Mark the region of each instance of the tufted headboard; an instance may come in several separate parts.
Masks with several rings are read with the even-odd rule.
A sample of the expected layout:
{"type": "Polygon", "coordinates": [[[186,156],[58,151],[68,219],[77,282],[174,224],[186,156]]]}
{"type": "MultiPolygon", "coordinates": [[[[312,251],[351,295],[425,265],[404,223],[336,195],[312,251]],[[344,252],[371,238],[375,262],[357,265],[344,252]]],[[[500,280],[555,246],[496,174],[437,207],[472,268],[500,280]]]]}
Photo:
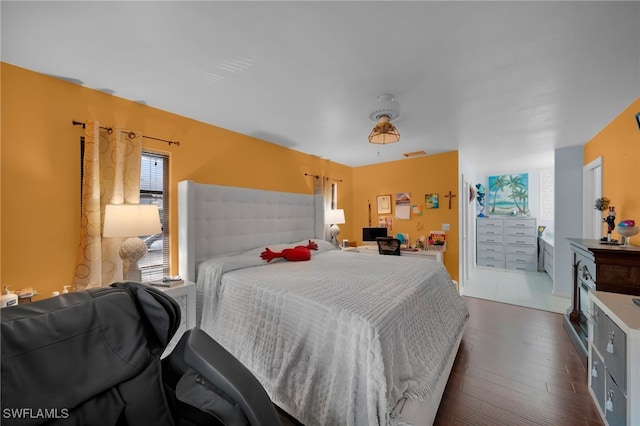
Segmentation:
{"type": "Polygon", "coordinates": [[[178,183],[179,273],[183,279],[196,282],[196,265],[203,260],[215,256],[237,253],[262,246],[284,243],[291,243],[314,238],[324,238],[324,209],[321,195],[301,194],[195,183],[187,180],[178,183]]]}

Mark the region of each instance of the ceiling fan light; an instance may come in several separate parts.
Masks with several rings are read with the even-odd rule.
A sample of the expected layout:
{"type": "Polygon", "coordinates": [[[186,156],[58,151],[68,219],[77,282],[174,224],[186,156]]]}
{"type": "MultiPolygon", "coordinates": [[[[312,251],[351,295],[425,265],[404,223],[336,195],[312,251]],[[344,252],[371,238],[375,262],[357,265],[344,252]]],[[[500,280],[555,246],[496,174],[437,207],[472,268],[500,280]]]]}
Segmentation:
{"type": "Polygon", "coordinates": [[[390,117],[385,115],[381,115],[378,122],[371,132],[368,138],[370,143],[379,144],[387,144],[391,143],[398,142],[400,138],[400,135],[397,129],[390,121],[390,117]]]}

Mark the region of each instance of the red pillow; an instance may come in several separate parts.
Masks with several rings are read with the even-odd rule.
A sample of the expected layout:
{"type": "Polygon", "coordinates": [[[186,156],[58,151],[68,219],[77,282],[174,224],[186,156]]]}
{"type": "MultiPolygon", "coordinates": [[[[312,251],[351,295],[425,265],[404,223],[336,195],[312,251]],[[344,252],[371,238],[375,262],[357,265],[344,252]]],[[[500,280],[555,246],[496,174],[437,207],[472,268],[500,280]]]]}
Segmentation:
{"type": "Polygon", "coordinates": [[[293,248],[284,249],[280,252],[274,252],[267,248],[261,253],[260,257],[268,262],[269,262],[275,258],[284,258],[289,261],[306,261],[310,260],[311,256],[310,249],[317,250],[318,247],[316,243],[310,240],[306,246],[297,246],[293,248]]]}

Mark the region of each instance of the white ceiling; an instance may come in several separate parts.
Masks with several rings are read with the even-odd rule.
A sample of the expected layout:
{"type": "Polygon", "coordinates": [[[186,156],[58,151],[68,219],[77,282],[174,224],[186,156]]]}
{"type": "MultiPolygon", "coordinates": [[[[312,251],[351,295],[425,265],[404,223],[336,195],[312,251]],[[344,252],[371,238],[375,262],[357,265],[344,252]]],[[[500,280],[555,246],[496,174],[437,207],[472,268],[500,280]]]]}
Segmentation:
{"type": "MultiPolygon", "coordinates": [[[[4,62],[73,81],[132,100],[354,167],[403,158],[401,153],[424,150],[431,154],[458,149],[476,173],[517,172],[553,166],[553,149],[584,144],[640,95],[640,2],[428,2],[424,1],[286,2],[147,2],[1,2],[1,57],[4,62]],[[402,135],[399,143],[380,147],[366,142],[374,123],[368,117],[373,101],[382,93],[393,93],[403,109],[395,123],[402,135]]],[[[152,135],[171,139],[177,135],[152,135]]]]}

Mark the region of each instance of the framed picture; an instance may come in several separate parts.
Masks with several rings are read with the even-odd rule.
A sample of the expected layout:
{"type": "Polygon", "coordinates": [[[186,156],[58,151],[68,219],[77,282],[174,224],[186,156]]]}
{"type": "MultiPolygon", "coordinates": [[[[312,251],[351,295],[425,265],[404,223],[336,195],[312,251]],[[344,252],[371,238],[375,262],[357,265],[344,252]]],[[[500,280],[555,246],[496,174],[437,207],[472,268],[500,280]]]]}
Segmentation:
{"type": "Polygon", "coordinates": [[[377,197],[377,213],[380,214],[390,214],[391,212],[391,195],[380,195],[378,196],[377,197]]]}
{"type": "Polygon", "coordinates": [[[439,208],[439,201],[438,194],[436,193],[432,193],[430,194],[425,194],[425,208],[428,209],[435,209],[439,208]]]}
{"type": "Polygon", "coordinates": [[[392,216],[382,216],[378,218],[379,222],[378,226],[380,227],[387,228],[389,231],[392,230],[392,226],[393,220],[392,216]]]}
{"type": "Polygon", "coordinates": [[[529,210],[528,177],[528,173],[523,173],[519,174],[488,176],[487,198],[489,210],[489,215],[501,215],[524,216],[529,210]]]}

